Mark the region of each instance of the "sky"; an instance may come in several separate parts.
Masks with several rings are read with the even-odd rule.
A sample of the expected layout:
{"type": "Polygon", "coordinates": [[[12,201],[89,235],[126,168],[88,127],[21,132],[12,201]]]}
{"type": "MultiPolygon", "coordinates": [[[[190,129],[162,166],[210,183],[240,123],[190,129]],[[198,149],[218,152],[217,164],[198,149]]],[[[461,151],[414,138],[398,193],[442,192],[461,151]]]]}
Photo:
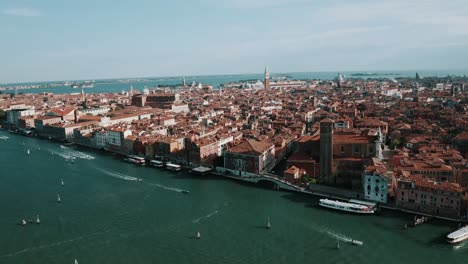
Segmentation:
{"type": "Polygon", "coordinates": [[[0,83],[37,81],[196,75],[259,73],[268,65],[271,72],[406,70],[435,70],[468,69],[468,6],[465,0],[262,0],[135,0],[131,1],[107,0],[0,0],[0,83]]]}

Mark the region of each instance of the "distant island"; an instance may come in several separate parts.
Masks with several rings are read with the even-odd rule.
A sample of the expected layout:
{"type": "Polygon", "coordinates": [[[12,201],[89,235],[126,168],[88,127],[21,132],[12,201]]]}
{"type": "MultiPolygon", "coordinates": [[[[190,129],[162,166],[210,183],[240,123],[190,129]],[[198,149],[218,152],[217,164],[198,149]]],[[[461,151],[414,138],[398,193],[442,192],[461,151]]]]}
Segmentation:
{"type": "Polygon", "coordinates": [[[397,73],[353,73],[349,75],[354,76],[378,76],[395,75],[401,75],[397,73]]]}

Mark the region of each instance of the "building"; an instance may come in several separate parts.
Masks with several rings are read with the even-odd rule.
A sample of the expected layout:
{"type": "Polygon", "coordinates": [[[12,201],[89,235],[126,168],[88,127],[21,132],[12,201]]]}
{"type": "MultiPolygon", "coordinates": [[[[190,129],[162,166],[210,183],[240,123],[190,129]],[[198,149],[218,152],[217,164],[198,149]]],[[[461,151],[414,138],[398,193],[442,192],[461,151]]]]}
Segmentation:
{"type": "Polygon", "coordinates": [[[457,183],[442,182],[438,182],[420,175],[413,175],[410,177],[402,177],[397,180],[397,186],[395,190],[396,194],[396,205],[400,208],[429,214],[453,217],[458,217],[466,214],[466,198],[461,187],[457,183]]]}
{"type": "Polygon", "coordinates": [[[464,158],[468,159],[468,132],[464,132],[459,134],[454,138],[452,143],[454,147],[455,148],[460,151],[460,153],[464,158]]]}
{"type": "Polygon", "coordinates": [[[283,175],[285,179],[285,180],[291,183],[296,185],[300,185],[302,182],[302,178],[305,174],[306,176],[306,171],[302,169],[295,166],[292,166],[283,172],[283,175]]]}
{"type": "Polygon", "coordinates": [[[276,164],[274,163],[275,159],[275,148],[273,143],[261,142],[254,140],[247,140],[226,151],[224,157],[224,167],[228,169],[237,171],[240,176],[244,176],[245,172],[255,174],[261,174],[270,171],[276,164]]]}
{"type": "Polygon", "coordinates": [[[16,108],[6,111],[6,117],[7,123],[17,126],[19,125],[19,119],[22,117],[31,116],[35,115],[35,110],[34,108],[30,108],[24,107],[26,108],[16,108]]]}
{"type": "Polygon", "coordinates": [[[113,145],[117,147],[121,147],[123,143],[123,141],[126,137],[132,135],[131,130],[130,130],[125,127],[119,127],[114,127],[109,130],[108,135],[108,142],[107,140],[108,145],[113,145]]]}
{"type": "MultiPolygon", "coordinates": [[[[180,99],[179,101],[180,96],[179,94],[169,93],[154,93],[150,94],[139,94],[132,97],[132,105],[135,105],[140,107],[149,106],[155,108],[171,109],[173,104],[180,104],[180,99]]],[[[176,111],[180,109],[176,107],[176,111]]]]}
{"type": "Polygon", "coordinates": [[[366,167],[362,174],[363,179],[362,180],[363,185],[364,197],[367,200],[379,203],[388,203],[389,192],[393,191],[392,188],[393,172],[387,172],[383,166],[376,164],[374,164],[366,167]]]}

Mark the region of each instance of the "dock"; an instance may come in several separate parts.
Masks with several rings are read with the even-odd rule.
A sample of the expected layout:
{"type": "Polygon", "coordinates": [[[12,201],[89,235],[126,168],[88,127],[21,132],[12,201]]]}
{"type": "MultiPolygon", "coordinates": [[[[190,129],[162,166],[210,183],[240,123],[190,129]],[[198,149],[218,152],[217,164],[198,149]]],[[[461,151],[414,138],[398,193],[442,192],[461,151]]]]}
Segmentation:
{"type": "Polygon", "coordinates": [[[190,170],[191,173],[198,175],[208,175],[206,174],[211,173],[212,169],[208,167],[199,166],[201,167],[197,167],[190,170]]]}

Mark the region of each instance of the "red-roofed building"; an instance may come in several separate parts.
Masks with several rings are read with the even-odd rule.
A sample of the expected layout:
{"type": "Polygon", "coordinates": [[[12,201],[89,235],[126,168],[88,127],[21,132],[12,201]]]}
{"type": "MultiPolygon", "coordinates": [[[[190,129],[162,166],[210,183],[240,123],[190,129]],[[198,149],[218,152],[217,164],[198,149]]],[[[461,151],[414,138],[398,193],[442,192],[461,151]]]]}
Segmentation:
{"type": "Polygon", "coordinates": [[[225,152],[224,163],[224,167],[228,169],[235,170],[239,171],[239,175],[242,175],[242,172],[247,172],[251,173],[260,174],[265,173],[271,170],[275,165],[275,147],[273,143],[269,143],[265,141],[261,142],[254,140],[247,140],[233,147],[225,152]]]}
{"type": "Polygon", "coordinates": [[[422,175],[412,175],[409,177],[402,177],[397,180],[397,186],[395,190],[396,194],[396,205],[401,208],[419,212],[443,216],[458,217],[466,213],[466,196],[463,192],[462,188],[457,183],[443,182],[437,182],[431,179],[423,177],[422,175]]]}

